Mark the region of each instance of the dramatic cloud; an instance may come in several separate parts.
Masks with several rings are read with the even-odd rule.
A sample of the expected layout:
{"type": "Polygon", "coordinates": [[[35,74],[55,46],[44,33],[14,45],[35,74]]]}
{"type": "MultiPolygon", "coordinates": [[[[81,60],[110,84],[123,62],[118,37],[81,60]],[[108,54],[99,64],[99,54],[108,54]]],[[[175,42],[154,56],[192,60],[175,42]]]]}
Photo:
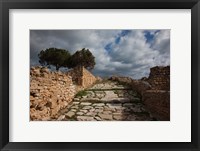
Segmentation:
{"type": "Polygon", "coordinates": [[[145,76],[148,77],[149,73],[149,69],[154,66],[164,66],[169,65],[170,61],[170,30],[30,30],[30,56],[31,66],[39,65],[38,58],[38,54],[40,51],[50,47],[61,48],[68,50],[72,53],[83,48],[88,48],[92,52],[95,57],[96,65],[92,72],[96,75],[103,76],[120,75],[125,76],[129,76],[137,79],[145,76]]]}

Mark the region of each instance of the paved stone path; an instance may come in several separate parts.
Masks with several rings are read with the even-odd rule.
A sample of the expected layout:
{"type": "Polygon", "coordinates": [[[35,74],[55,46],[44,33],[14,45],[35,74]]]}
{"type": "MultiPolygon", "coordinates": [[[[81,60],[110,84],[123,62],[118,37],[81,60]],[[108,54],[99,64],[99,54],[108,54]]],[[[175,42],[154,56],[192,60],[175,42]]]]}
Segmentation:
{"type": "Polygon", "coordinates": [[[110,81],[106,81],[95,85],[89,89],[86,90],[78,93],[74,99],[74,101],[66,108],[60,111],[61,116],[57,119],[59,120],[72,121],[146,121],[155,120],[145,109],[139,97],[136,92],[133,91],[133,90],[126,86],[121,85],[116,82],[110,81]]]}

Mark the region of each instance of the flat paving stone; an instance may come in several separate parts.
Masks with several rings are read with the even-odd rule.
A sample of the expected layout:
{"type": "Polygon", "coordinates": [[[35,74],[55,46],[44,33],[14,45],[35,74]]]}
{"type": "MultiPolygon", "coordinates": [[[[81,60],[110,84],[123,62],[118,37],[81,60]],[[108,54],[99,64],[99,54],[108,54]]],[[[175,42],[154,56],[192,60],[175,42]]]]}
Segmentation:
{"type": "Polygon", "coordinates": [[[97,109],[94,108],[89,110],[91,112],[93,112],[97,109]]]}
{"type": "Polygon", "coordinates": [[[75,102],[74,100],[73,104],[76,105],[80,103],[81,102],[75,102]]]}
{"type": "Polygon", "coordinates": [[[108,99],[118,98],[117,94],[116,94],[112,91],[105,91],[105,97],[101,99],[104,99],[102,100],[106,99],[105,100],[108,99]]]}
{"type": "Polygon", "coordinates": [[[87,110],[84,109],[80,110],[81,112],[86,113],[89,111],[87,110]]]}
{"type": "Polygon", "coordinates": [[[102,119],[109,120],[113,120],[112,115],[108,114],[99,113],[98,116],[102,119]]]}
{"type": "Polygon", "coordinates": [[[61,121],[65,119],[65,115],[63,115],[59,116],[60,117],[56,120],[58,121],[61,121]]]}
{"type": "Polygon", "coordinates": [[[83,102],[79,104],[81,105],[88,106],[92,104],[88,102],[83,102]]]}
{"type": "Polygon", "coordinates": [[[79,106],[77,105],[75,105],[70,108],[74,109],[79,109],[79,106]]]}
{"type": "Polygon", "coordinates": [[[95,120],[93,117],[89,116],[77,116],[77,120],[80,121],[91,121],[95,120]]]}
{"type": "Polygon", "coordinates": [[[120,115],[115,115],[114,114],[113,119],[118,120],[122,120],[124,118],[120,115]]]}
{"type": "Polygon", "coordinates": [[[151,120],[155,120],[155,118],[145,110],[145,108],[136,92],[132,90],[126,86],[121,85],[116,82],[110,81],[106,81],[106,82],[95,84],[92,88],[85,90],[88,93],[84,96],[77,96],[72,103],[69,104],[66,108],[61,110],[57,120],[65,120],[72,121],[70,120],[85,121],[113,121],[111,120],[118,121],[135,121],[142,120],[140,121],[151,120]]]}
{"type": "Polygon", "coordinates": [[[115,116],[119,116],[123,114],[120,112],[116,112],[112,114],[115,116]]]}
{"type": "Polygon", "coordinates": [[[74,112],[78,111],[76,109],[71,109],[70,111],[74,112]]]}
{"type": "Polygon", "coordinates": [[[98,114],[95,112],[89,112],[85,115],[88,115],[93,117],[98,114]]]}
{"type": "Polygon", "coordinates": [[[75,114],[79,115],[83,115],[85,113],[81,112],[78,112],[75,114]]]}
{"type": "Polygon", "coordinates": [[[74,101],[79,101],[81,99],[79,98],[74,98],[74,101]]]}
{"type": "Polygon", "coordinates": [[[105,105],[103,106],[92,106],[96,109],[102,109],[106,106],[105,105]]]}
{"type": "Polygon", "coordinates": [[[70,111],[65,115],[70,118],[75,115],[75,113],[71,111],[70,111]]]}
{"type": "Polygon", "coordinates": [[[103,120],[99,117],[97,116],[93,117],[98,121],[102,121],[103,120]]]}
{"type": "Polygon", "coordinates": [[[111,116],[112,112],[116,112],[112,110],[113,111],[109,110],[111,111],[104,111],[103,114],[110,114],[111,116]]]}
{"type": "Polygon", "coordinates": [[[95,109],[94,113],[95,112],[97,113],[101,113],[105,110],[101,109],[95,109]]]}
{"type": "Polygon", "coordinates": [[[106,105],[103,103],[95,103],[91,106],[95,106],[96,108],[96,106],[101,107],[106,105]]]}
{"type": "Polygon", "coordinates": [[[93,109],[93,107],[91,106],[85,106],[81,109],[86,110],[93,109]]]}

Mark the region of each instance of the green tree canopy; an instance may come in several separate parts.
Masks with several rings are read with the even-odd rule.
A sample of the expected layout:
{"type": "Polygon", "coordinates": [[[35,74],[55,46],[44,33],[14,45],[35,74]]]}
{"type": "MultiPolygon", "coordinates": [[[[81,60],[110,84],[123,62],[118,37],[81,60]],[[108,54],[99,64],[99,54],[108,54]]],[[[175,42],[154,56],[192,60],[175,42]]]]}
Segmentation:
{"type": "Polygon", "coordinates": [[[49,48],[45,50],[42,50],[38,55],[39,59],[39,63],[42,65],[47,66],[51,65],[55,66],[57,71],[58,71],[60,67],[68,67],[70,58],[71,56],[69,52],[67,50],[54,48],[49,48]]]}
{"type": "Polygon", "coordinates": [[[69,66],[71,68],[73,68],[77,66],[83,66],[88,69],[90,70],[94,68],[95,64],[95,58],[92,53],[91,53],[89,49],[82,48],[84,49],[77,51],[71,56],[69,66]]]}

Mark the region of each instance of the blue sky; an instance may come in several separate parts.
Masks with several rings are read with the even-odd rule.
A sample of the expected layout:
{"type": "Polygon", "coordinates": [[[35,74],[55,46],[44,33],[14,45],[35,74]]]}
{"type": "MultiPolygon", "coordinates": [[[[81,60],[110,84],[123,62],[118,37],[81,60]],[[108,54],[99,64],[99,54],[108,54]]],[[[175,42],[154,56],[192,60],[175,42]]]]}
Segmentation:
{"type": "Polygon", "coordinates": [[[154,32],[153,33],[147,30],[143,32],[146,34],[144,34],[146,39],[146,42],[151,43],[154,39],[155,34],[159,32],[159,30],[157,30],[154,32]]]}
{"type": "Polygon", "coordinates": [[[115,38],[114,42],[113,42],[106,44],[106,46],[104,48],[109,54],[110,50],[111,52],[113,48],[112,47],[113,43],[118,44],[120,43],[121,38],[126,36],[127,35],[132,31],[130,30],[122,30],[115,38]]]}
{"type": "Polygon", "coordinates": [[[105,76],[110,76],[114,75],[127,76],[137,79],[145,76],[148,77],[150,68],[154,66],[164,66],[169,65],[170,61],[170,30],[30,30],[30,62],[31,66],[39,65],[37,54],[42,50],[52,47],[61,48],[65,49],[73,53],[77,50],[84,48],[88,48],[92,52],[95,57],[96,65],[92,72],[96,75],[105,76]]]}

